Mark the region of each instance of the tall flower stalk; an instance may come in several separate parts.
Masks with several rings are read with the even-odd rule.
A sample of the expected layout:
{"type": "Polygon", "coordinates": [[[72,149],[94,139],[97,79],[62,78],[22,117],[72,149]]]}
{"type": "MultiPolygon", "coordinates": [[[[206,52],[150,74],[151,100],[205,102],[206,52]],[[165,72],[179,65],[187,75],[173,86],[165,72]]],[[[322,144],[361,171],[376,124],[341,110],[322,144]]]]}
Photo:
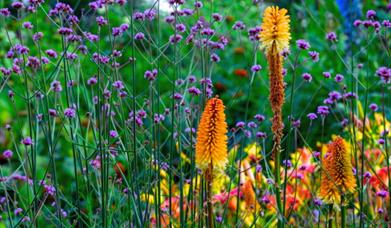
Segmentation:
{"type": "Polygon", "coordinates": [[[356,187],[356,180],[353,173],[352,168],[351,159],[346,146],[344,139],[338,136],[333,142],[328,145],[328,151],[323,161],[323,166],[322,173],[323,178],[321,184],[320,192],[320,196],[323,200],[325,202],[332,205],[335,202],[340,202],[341,206],[341,224],[345,224],[345,200],[344,194],[353,192],[356,187]]]}
{"type": "Polygon", "coordinates": [[[197,134],[196,152],[195,161],[198,168],[202,170],[205,176],[207,187],[207,201],[208,227],[213,227],[212,191],[213,177],[214,169],[224,169],[227,162],[227,125],[224,110],[225,108],[223,102],[217,98],[213,98],[208,100],[201,118],[197,134]]]}
{"type": "MultiPolygon", "coordinates": [[[[289,49],[289,42],[291,38],[290,33],[290,19],[286,9],[280,9],[274,6],[266,8],[263,18],[262,29],[260,33],[261,49],[265,51],[269,68],[270,94],[269,99],[273,113],[272,124],[272,130],[274,135],[273,140],[273,147],[272,151],[275,162],[275,168],[276,194],[278,209],[281,213],[282,209],[280,191],[280,160],[281,142],[283,134],[282,107],[285,99],[283,75],[282,74],[282,69],[283,59],[280,53],[285,49],[289,49]]],[[[279,226],[282,226],[282,219],[279,219],[279,226]]]]}

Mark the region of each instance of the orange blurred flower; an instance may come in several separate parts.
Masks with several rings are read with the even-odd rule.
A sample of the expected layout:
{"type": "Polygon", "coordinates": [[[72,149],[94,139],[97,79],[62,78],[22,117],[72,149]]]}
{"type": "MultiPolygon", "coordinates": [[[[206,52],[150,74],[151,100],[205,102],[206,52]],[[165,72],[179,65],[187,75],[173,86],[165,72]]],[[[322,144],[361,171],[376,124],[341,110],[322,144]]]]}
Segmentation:
{"type": "Polygon", "coordinates": [[[353,192],[356,186],[356,180],[353,173],[350,155],[346,149],[346,147],[344,139],[338,136],[328,146],[328,152],[323,160],[322,179],[320,191],[320,196],[326,203],[340,202],[341,193],[353,192]]]}
{"type": "Polygon", "coordinates": [[[234,72],[235,75],[243,78],[248,77],[248,73],[247,70],[243,69],[235,69],[234,72]]]}

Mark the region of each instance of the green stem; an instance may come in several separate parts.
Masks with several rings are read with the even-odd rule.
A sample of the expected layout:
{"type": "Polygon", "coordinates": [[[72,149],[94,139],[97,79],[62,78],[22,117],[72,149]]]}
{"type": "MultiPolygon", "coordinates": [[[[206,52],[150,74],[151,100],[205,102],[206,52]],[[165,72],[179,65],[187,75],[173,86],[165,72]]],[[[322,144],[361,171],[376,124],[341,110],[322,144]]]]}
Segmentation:
{"type": "Polygon", "coordinates": [[[341,227],[344,228],[346,225],[345,226],[346,222],[346,208],[344,204],[344,195],[342,195],[341,198],[341,206],[340,204],[341,210],[341,227]]]}

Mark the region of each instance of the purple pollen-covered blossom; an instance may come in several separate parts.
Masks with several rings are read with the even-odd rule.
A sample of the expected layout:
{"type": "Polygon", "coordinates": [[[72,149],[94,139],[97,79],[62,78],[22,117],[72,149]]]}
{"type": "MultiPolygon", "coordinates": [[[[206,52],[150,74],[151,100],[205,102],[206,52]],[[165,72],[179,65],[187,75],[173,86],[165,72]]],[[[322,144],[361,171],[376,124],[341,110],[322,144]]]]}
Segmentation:
{"type": "Polygon", "coordinates": [[[202,93],[201,90],[193,86],[194,87],[190,87],[188,90],[189,93],[196,96],[200,95],[202,93]]]}
{"type": "Polygon", "coordinates": [[[187,133],[191,133],[189,132],[193,133],[196,133],[196,129],[194,128],[189,128],[189,127],[185,129],[186,134],[187,133]]]}
{"type": "Polygon", "coordinates": [[[327,40],[335,42],[337,40],[337,36],[336,36],[335,32],[328,32],[326,36],[327,40]]]}
{"type": "Polygon", "coordinates": [[[33,143],[32,139],[30,138],[32,137],[26,137],[22,140],[22,144],[23,144],[27,146],[31,146],[33,143]]]}
{"type": "Polygon", "coordinates": [[[311,74],[307,73],[304,73],[302,76],[303,79],[307,82],[311,82],[312,81],[312,77],[311,74]]]}
{"type": "Polygon", "coordinates": [[[266,133],[262,132],[257,132],[256,135],[257,138],[266,138],[267,134],[266,136],[266,133]]]}
{"type": "Polygon", "coordinates": [[[143,13],[141,12],[134,12],[133,17],[134,20],[139,21],[143,21],[145,18],[143,13]]]}
{"type": "Polygon", "coordinates": [[[296,128],[299,128],[301,124],[301,123],[300,119],[296,120],[293,120],[292,122],[292,126],[296,128]]]}
{"type": "Polygon", "coordinates": [[[310,51],[309,54],[313,62],[318,62],[319,60],[319,53],[315,51],[310,51]]]}
{"type": "Polygon", "coordinates": [[[165,20],[166,23],[171,24],[175,22],[175,17],[171,15],[170,15],[166,17],[165,20]]]}
{"type": "Polygon", "coordinates": [[[322,206],[322,200],[318,198],[315,198],[314,200],[314,204],[317,206],[322,206]]]}
{"type": "Polygon", "coordinates": [[[188,78],[188,82],[191,83],[195,83],[196,81],[196,77],[194,75],[190,75],[188,78]]]}
{"type": "Polygon", "coordinates": [[[23,211],[23,209],[21,208],[17,208],[14,210],[14,214],[17,215],[21,214],[23,211]]]}
{"type": "Polygon", "coordinates": [[[248,29],[248,33],[250,41],[258,41],[259,39],[259,34],[261,30],[261,27],[259,26],[258,26],[248,29]]]}
{"type": "Polygon", "coordinates": [[[34,33],[33,36],[33,40],[36,41],[40,40],[43,36],[43,33],[41,32],[36,32],[38,33],[34,33]]]}
{"type": "Polygon", "coordinates": [[[281,51],[280,55],[284,57],[285,58],[287,58],[291,53],[289,49],[288,48],[285,48],[281,51]]]}
{"type": "Polygon", "coordinates": [[[248,122],[247,126],[250,128],[257,128],[257,124],[255,122],[251,121],[249,122],[248,122]]]}
{"type": "Polygon", "coordinates": [[[371,103],[369,106],[370,109],[375,112],[378,110],[378,105],[374,103],[371,103]]]}
{"type": "Polygon", "coordinates": [[[368,10],[366,13],[366,17],[369,19],[373,19],[376,15],[376,11],[372,10],[368,10]]]}
{"type": "Polygon", "coordinates": [[[88,50],[86,46],[84,45],[80,45],[79,44],[78,49],[82,54],[86,55],[87,54],[87,50],[88,50]]]}
{"type": "Polygon", "coordinates": [[[386,28],[391,28],[391,22],[388,20],[383,20],[382,25],[386,28]]]}
{"type": "Polygon", "coordinates": [[[220,58],[217,54],[213,53],[214,54],[211,54],[210,58],[212,62],[220,62],[220,58]]]}
{"type": "Polygon", "coordinates": [[[24,28],[27,29],[32,29],[33,27],[32,23],[30,22],[24,22],[23,25],[24,28]]]}
{"type": "Polygon", "coordinates": [[[287,70],[288,69],[284,68],[282,70],[282,75],[285,76],[286,76],[287,72],[287,70]]]}
{"type": "Polygon", "coordinates": [[[368,20],[364,20],[366,21],[362,21],[363,26],[366,28],[368,28],[372,26],[372,21],[368,20]]]}
{"type": "Polygon", "coordinates": [[[235,126],[238,128],[243,128],[245,126],[245,122],[241,121],[237,122],[235,126]]]}
{"type": "Polygon", "coordinates": [[[118,58],[116,57],[121,57],[122,56],[122,52],[118,50],[113,50],[112,55],[113,57],[118,58]]]}
{"type": "Polygon", "coordinates": [[[156,123],[160,123],[158,122],[164,121],[165,118],[164,115],[160,114],[156,114],[158,113],[154,114],[154,122],[156,123]]]}
{"type": "Polygon", "coordinates": [[[178,34],[173,34],[175,35],[171,35],[169,39],[170,43],[172,43],[172,44],[180,42],[183,38],[182,35],[178,34]]]}
{"type": "Polygon", "coordinates": [[[179,10],[178,12],[180,16],[190,16],[194,14],[194,10],[186,8],[182,10],[179,10]]]}
{"type": "Polygon", "coordinates": [[[18,9],[22,8],[24,6],[22,2],[16,1],[17,2],[13,2],[11,5],[13,8],[18,9]]]}
{"type": "Polygon", "coordinates": [[[252,66],[251,69],[252,72],[257,72],[261,70],[262,68],[260,65],[256,64],[252,66]]]}
{"type": "Polygon", "coordinates": [[[145,37],[144,33],[140,32],[139,32],[135,34],[134,39],[137,40],[141,40],[145,39],[145,37]]]}
{"type": "Polygon", "coordinates": [[[185,2],[185,0],[168,0],[168,3],[171,5],[175,5],[175,4],[179,5],[183,5],[185,2]]]}
{"type": "Polygon", "coordinates": [[[382,198],[386,198],[388,194],[388,191],[384,190],[381,190],[377,192],[376,195],[382,198]]]}
{"type": "Polygon", "coordinates": [[[121,24],[119,28],[120,28],[121,32],[124,32],[128,30],[129,28],[129,24],[125,23],[121,24]]]}
{"type": "Polygon", "coordinates": [[[55,187],[51,185],[46,185],[45,183],[44,187],[45,193],[47,193],[49,195],[54,196],[55,192],[56,192],[56,188],[55,187]]]}
{"type": "Polygon", "coordinates": [[[37,57],[33,56],[29,56],[27,59],[27,61],[26,66],[27,66],[33,69],[38,69],[40,67],[41,63],[39,59],[37,57]]]}
{"type": "Polygon", "coordinates": [[[73,33],[73,30],[70,28],[64,27],[62,27],[58,29],[57,32],[62,35],[69,35],[73,33]]]}
{"type": "Polygon", "coordinates": [[[324,72],[322,73],[325,79],[326,78],[330,78],[331,77],[331,73],[329,72],[324,72]]]}
{"type": "Polygon", "coordinates": [[[122,35],[122,33],[119,27],[113,27],[112,30],[112,34],[114,37],[122,35]]]}
{"type": "Polygon", "coordinates": [[[5,150],[2,154],[4,158],[9,159],[12,157],[13,153],[11,150],[5,150]]]}
{"type": "Polygon", "coordinates": [[[376,72],[376,75],[379,76],[384,83],[390,83],[391,79],[391,68],[389,68],[382,66],[383,67],[379,67],[376,72]]]}
{"type": "Polygon", "coordinates": [[[341,121],[341,126],[344,127],[348,126],[349,120],[345,118],[341,121]]]}
{"type": "Polygon", "coordinates": [[[154,20],[154,19],[156,15],[156,10],[152,9],[148,9],[144,11],[144,18],[150,21],[154,20]]]}
{"type": "Polygon", "coordinates": [[[183,24],[177,24],[175,27],[178,32],[182,33],[186,31],[186,26],[183,24]]]}
{"type": "Polygon", "coordinates": [[[121,90],[125,88],[123,82],[119,80],[116,81],[112,83],[114,84],[112,84],[113,86],[114,87],[119,90],[121,90]]]}
{"type": "Polygon", "coordinates": [[[184,84],[184,80],[182,79],[177,79],[175,82],[176,87],[177,86],[180,86],[184,84]]]}
{"type": "Polygon", "coordinates": [[[89,32],[85,32],[84,34],[87,39],[92,42],[95,42],[99,40],[99,36],[91,33],[89,32]]]}
{"type": "Polygon", "coordinates": [[[115,138],[117,138],[119,136],[117,131],[113,130],[110,130],[109,133],[110,137],[115,138]]]}
{"type": "Polygon", "coordinates": [[[99,170],[101,167],[101,160],[100,156],[96,156],[95,159],[94,159],[90,161],[90,165],[96,170],[99,170]]]}
{"type": "Polygon", "coordinates": [[[307,113],[307,118],[311,120],[317,119],[317,115],[314,113],[309,113],[308,115],[307,113]]]}
{"type": "Polygon", "coordinates": [[[174,99],[177,100],[182,100],[183,98],[183,96],[179,93],[175,93],[173,96],[174,99]]]}
{"type": "Polygon", "coordinates": [[[353,24],[355,27],[359,27],[362,23],[362,21],[358,19],[354,21],[353,24]]]}
{"type": "Polygon", "coordinates": [[[341,99],[342,97],[342,95],[337,91],[333,91],[328,94],[329,95],[329,99],[333,101],[337,101],[341,99]]]}
{"type": "Polygon", "coordinates": [[[49,109],[48,112],[50,116],[55,117],[57,116],[57,111],[54,109],[49,109]]]}
{"type": "Polygon", "coordinates": [[[354,92],[346,92],[348,93],[344,93],[343,97],[345,98],[343,99],[358,99],[357,93],[356,95],[354,92]]]}
{"type": "Polygon", "coordinates": [[[343,81],[344,77],[342,74],[336,74],[335,79],[336,82],[338,83],[343,81]]]}
{"type": "Polygon", "coordinates": [[[99,26],[102,26],[107,25],[108,21],[103,17],[102,16],[98,16],[97,18],[96,16],[96,21],[99,26]]]}
{"type": "Polygon", "coordinates": [[[213,29],[209,28],[205,28],[201,30],[201,34],[204,35],[210,36],[214,35],[215,31],[213,29]]]}
{"type": "Polygon", "coordinates": [[[217,22],[218,22],[222,21],[223,17],[219,14],[217,13],[213,13],[212,16],[213,20],[217,22]]]}
{"type": "Polygon", "coordinates": [[[253,117],[260,122],[263,122],[265,120],[265,116],[260,114],[257,114],[253,117]]]}
{"type": "Polygon", "coordinates": [[[7,8],[1,8],[0,10],[0,14],[5,17],[11,16],[10,15],[11,13],[9,9],[7,8]]]}
{"type": "Polygon", "coordinates": [[[97,84],[97,80],[96,76],[94,76],[92,77],[87,80],[87,84],[89,85],[93,85],[97,84]]]}
{"type": "Polygon", "coordinates": [[[233,26],[232,29],[235,30],[244,30],[246,28],[245,24],[241,21],[236,21],[233,26]]]}
{"type": "Polygon", "coordinates": [[[66,108],[64,111],[64,116],[68,118],[74,118],[76,116],[76,112],[74,108],[66,108]]]}
{"type": "Polygon", "coordinates": [[[0,72],[5,76],[10,76],[11,74],[11,70],[9,69],[3,68],[5,67],[0,67],[0,72]]]}
{"type": "Polygon", "coordinates": [[[297,47],[304,50],[308,50],[310,48],[310,44],[305,40],[301,39],[296,41],[297,47]]]}
{"type": "Polygon", "coordinates": [[[157,69],[153,69],[152,71],[148,70],[144,73],[144,78],[150,81],[154,81],[156,78],[158,73],[157,69]]]}
{"type": "Polygon", "coordinates": [[[194,7],[197,8],[202,8],[203,4],[201,1],[197,1],[194,3],[194,7]]]}
{"type": "Polygon", "coordinates": [[[62,91],[62,87],[60,82],[56,80],[54,80],[51,84],[51,89],[55,92],[60,92],[62,91]]]}
{"type": "Polygon", "coordinates": [[[289,160],[284,160],[283,159],[282,164],[288,168],[291,168],[292,166],[292,162],[289,160]]]}
{"type": "Polygon", "coordinates": [[[317,114],[318,114],[322,116],[326,116],[328,115],[330,111],[329,112],[329,107],[327,106],[318,106],[317,110],[317,114]]]}

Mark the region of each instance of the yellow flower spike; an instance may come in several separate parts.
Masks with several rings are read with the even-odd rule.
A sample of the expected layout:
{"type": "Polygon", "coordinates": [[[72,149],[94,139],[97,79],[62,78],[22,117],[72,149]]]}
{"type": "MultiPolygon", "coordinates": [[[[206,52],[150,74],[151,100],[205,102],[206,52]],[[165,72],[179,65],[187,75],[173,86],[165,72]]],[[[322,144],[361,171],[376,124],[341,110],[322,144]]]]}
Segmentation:
{"type": "Polygon", "coordinates": [[[219,169],[224,169],[227,162],[227,126],[226,119],[224,111],[225,107],[221,99],[215,98],[211,98],[207,103],[204,111],[201,118],[197,134],[196,153],[195,160],[197,167],[204,171],[212,164],[213,167],[219,169]]]}
{"type": "Polygon", "coordinates": [[[287,14],[288,11],[284,8],[280,9],[276,6],[270,6],[265,9],[263,19],[263,23],[261,27],[262,29],[260,33],[261,49],[265,50],[265,52],[269,54],[274,44],[275,45],[277,53],[279,53],[284,49],[289,49],[289,42],[291,38],[290,33],[290,18],[287,14]]]}
{"type": "Polygon", "coordinates": [[[344,139],[338,136],[328,146],[328,152],[323,160],[322,179],[320,191],[319,195],[326,203],[340,202],[341,196],[341,191],[344,195],[346,193],[353,192],[356,186],[356,180],[353,173],[350,155],[345,142],[344,139]]]}

